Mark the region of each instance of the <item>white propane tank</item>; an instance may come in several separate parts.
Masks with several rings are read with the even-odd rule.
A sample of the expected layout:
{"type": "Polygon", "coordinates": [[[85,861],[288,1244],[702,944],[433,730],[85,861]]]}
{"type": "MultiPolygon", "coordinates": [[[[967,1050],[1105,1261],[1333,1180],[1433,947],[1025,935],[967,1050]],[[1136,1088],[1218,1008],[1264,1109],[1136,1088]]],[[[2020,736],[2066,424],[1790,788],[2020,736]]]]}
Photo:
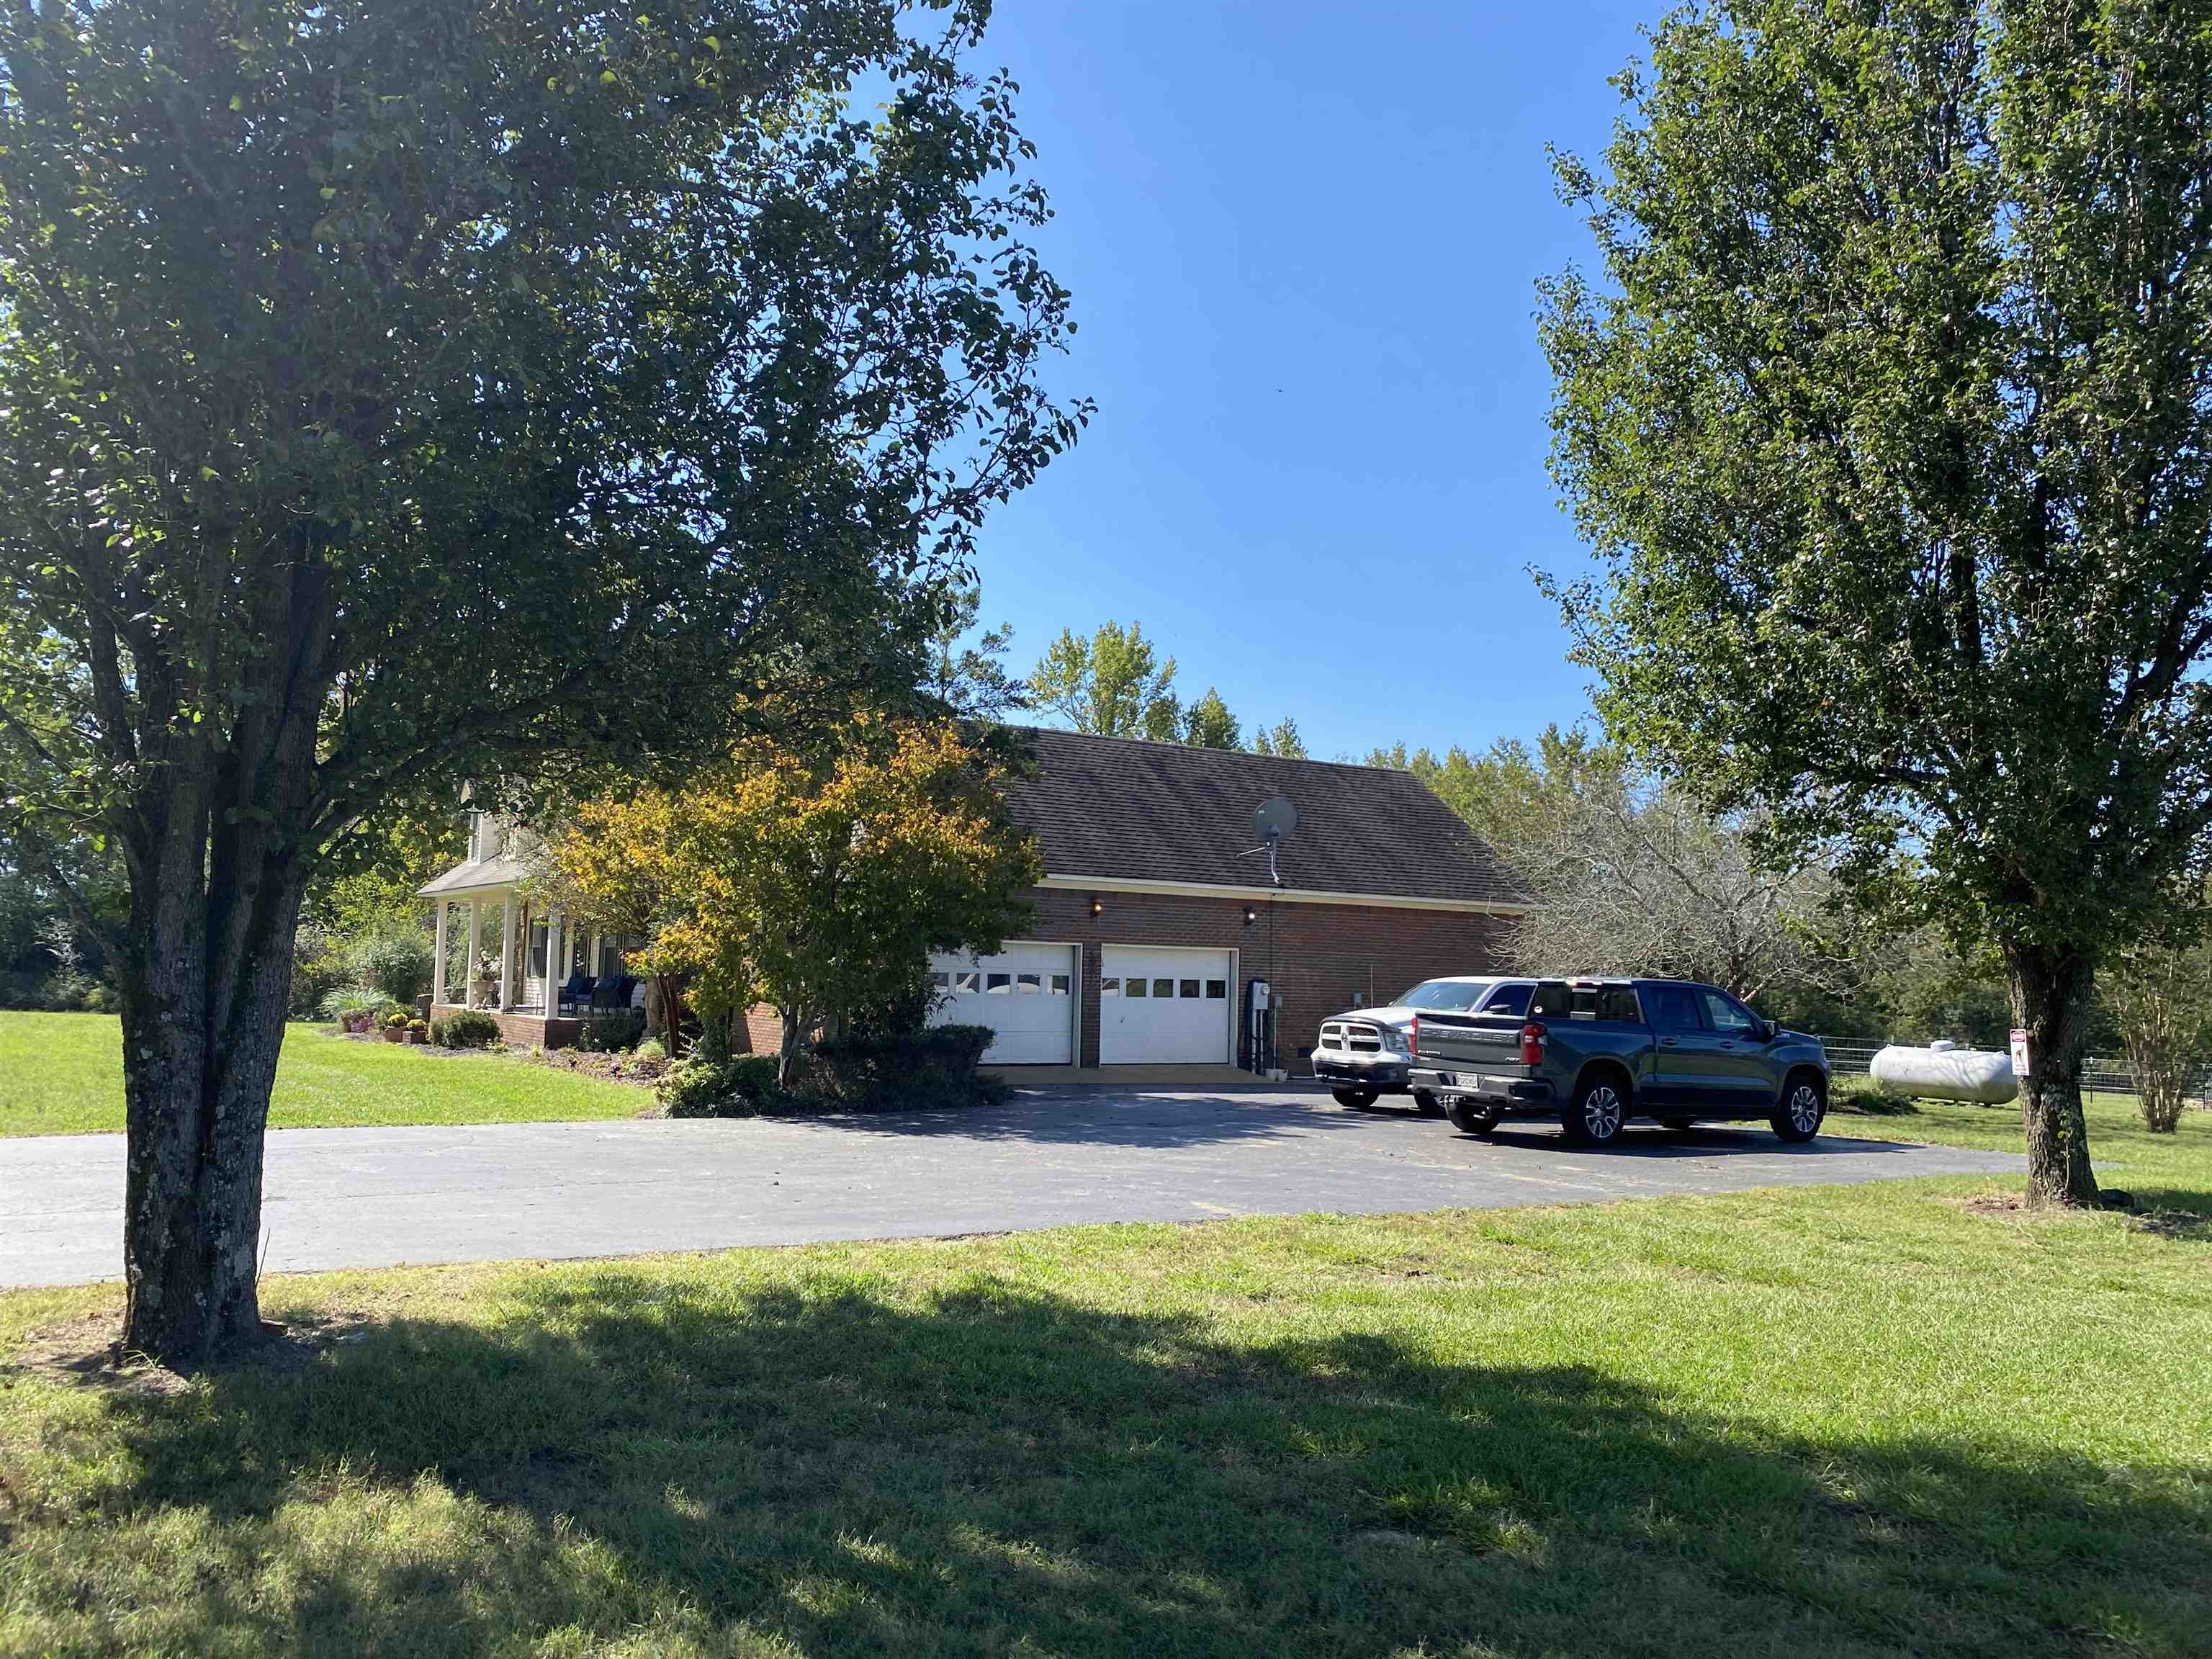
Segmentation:
{"type": "Polygon", "coordinates": [[[2008,1054],[1961,1049],[1945,1041],[1925,1048],[1892,1045],[1879,1050],[1869,1065],[1874,1082],[1908,1096],[1999,1105],[2015,1100],[2019,1090],[2008,1054]]]}

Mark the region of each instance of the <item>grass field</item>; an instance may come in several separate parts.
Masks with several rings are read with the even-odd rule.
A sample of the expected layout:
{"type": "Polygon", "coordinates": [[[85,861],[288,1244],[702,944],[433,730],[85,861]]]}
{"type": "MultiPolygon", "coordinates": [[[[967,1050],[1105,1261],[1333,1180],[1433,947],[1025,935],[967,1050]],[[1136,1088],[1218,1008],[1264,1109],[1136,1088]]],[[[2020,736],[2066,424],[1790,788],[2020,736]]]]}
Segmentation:
{"type": "MultiPolygon", "coordinates": [[[[2212,1112],[2189,1110],[2174,1134],[2154,1134],[2143,1127],[2132,1097],[2093,1094],[2084,1099],[2091,1151],[2100,1185],[2126,1191],[2144,1206],[2188,1209],[2212,1216],[2212,1112]]],[[[1829,1133],[2022,1153],[2025,1141],[2018,1104],[1986,1107],[1955,1103],[1922,1101],[1907,1115],[1860,1115],[1849,1109],[1857,1084],[1840,1082],[1826,1129],[1829,1133]]]]}
{"type": "MultiPolygon", "coordinates": [[[[518,1063],[507,1055],[446,1055],[333,1036],[322,1026],[295,1023],[288,1028],[271,1102],[270,1127],[327,1127],[583,1120],[631,1116],[653,1106],[650,1093],[582,1075],[518,1063]]],[[[112,1015],[0,1012],[0,1136],[122,1131],[124,1116],[119,1024],[112,1015]]]]}
{"type": "MultiPolygon", "coordinates": [[[[32,1365],[15,1373],[0,1419],[0,1653],[1413,1655],[2191,1655],[2212,1648],[2212,1237],[2125,1217],[1973,1213],[1956,1181],[1531,1211],[1093,1229],[969,1241],[271,1280],[264,1309],[316,1339],[313,1352],[161,1390],[93,1387],[32,1365]]],[[[105,1288],[0,1297],[0,1350],[114,1310],[105,1288]]]]}

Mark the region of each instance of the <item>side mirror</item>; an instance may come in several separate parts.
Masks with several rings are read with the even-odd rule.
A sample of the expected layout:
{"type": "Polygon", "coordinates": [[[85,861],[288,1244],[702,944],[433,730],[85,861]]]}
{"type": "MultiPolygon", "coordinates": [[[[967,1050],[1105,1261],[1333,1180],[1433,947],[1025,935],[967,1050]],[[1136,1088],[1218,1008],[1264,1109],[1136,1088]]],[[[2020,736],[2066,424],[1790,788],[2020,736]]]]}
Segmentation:
{"type": "Polygon", "coordinates": [[[1762,1024],[1762,1042],[1771,1044],[1778,1037],[1780,1030],[1778,1023],[1771,1019],[1763,1019],[1762,1024]]]}

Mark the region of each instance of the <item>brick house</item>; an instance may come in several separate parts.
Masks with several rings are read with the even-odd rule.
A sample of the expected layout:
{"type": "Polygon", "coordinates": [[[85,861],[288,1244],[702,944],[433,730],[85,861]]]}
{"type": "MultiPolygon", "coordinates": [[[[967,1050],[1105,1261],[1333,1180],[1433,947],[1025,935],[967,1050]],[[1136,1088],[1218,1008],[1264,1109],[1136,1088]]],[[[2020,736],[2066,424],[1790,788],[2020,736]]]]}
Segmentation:
{"type": "Polygon", "coordinates": [[[1255,1063],[1253,982],[1265,981],[1273,1006],[1277,1064],[1302,1073],[1324,1016],[1390,996],[1425,977],[1500,966],[1504,919],[1522,909],[1522,896],[1487,847],[1407,772],[1040,729],[1031,732],[1036,775],[1009,784],[1010,813],[1037,836],[1047,876],[1034,894],[1036,921],[1026,936],[991,957],[933,959],[942,1019],[991,1025],[1001,1034],[993,1064],[1255,1063]],[[1277,797],[1294,804],[1298,825],[1279,846],[1277,888],[1255,828],[1255,809],[1277,797]]]}
{"type": "MultiPolygon", "coordinates": [[[[1504,920],[1522,909],[1522,896],[1487,848],[1410,773],[1034,728],[1035,774],[1008,783],[1009,813],[1036,836],[1047,875],[1033,893],[1034,922],[994,955],[935,957],[936,1020],[990,1025],[1000,1036],[987,1057],[993,1065],[1261,1064],[1255,1042],[1272,1023],[1276,1064],[1302,1073],[1324,1016],[1382,1000],[1424,978],[1501,967],[1504,920]],[[1297,827],[1279,844],[1276,886],[1254,824],[1255,809],[1276,798],[1296,806],[1297,827]],[[1271,1014],[1255,1014],[1255,981],[1264,983],[1271,1014]]],[[[580,974],[607,981],[635,941],[571,930],[558,912],[535,915],[524,891],[527,831],[482,814],[472,822],[469,859],[422,890],[435,904],[438,1012],[473,1005],[490,1011],[511,1040],[557,1046],[575,1039],[584,1011],[562,1000],[562,988],[580,974]],[[492,969],[459,988],[448,983],[459,917],[469,929],[465,962],[492,969]]],[[[775,1047],[774,1013],[760,1008],[748,1023],[756,1048],[775,1047]]]]}

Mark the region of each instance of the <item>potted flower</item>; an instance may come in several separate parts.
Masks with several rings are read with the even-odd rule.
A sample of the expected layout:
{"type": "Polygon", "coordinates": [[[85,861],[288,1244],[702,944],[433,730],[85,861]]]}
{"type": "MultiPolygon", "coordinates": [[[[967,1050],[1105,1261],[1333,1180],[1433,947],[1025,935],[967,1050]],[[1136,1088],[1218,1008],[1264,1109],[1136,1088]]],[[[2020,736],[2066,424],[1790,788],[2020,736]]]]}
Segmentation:
{"type": "Polygon", "coordinates": [[[428,1023],[418,1015],[410,1019],[405,1028],[406,1040],[409,1044],[418,1046],[428,1043],[429,1036],[428,1023]]]}
{"type": "Polygon", "coordinates": [[[499,960],[494,957],[488,954],[478,957],[475,965],[472,980],[475,1004],[479,1006],[489,1006],[497,993],[499,982],[499,960]]]}
{"type": "Polygon", "coordinates": [[[396,1011],[386,1018],[384,1027],[384,1037],[387,1042],[402,1043],[407,1040],[410,1016],[403,1011],[396,1011]]]}

